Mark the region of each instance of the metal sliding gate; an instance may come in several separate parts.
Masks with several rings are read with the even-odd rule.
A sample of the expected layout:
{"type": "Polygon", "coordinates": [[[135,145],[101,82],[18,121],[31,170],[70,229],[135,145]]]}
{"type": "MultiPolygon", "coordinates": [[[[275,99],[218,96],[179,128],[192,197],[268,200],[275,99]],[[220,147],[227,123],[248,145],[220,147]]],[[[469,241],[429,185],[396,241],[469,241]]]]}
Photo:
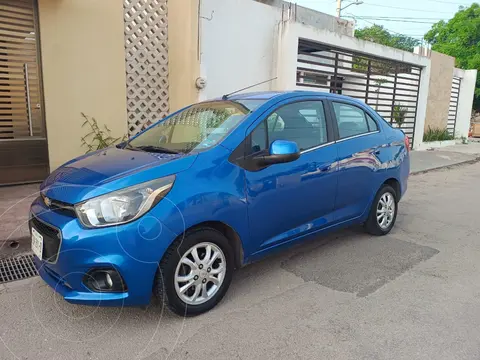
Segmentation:
{"type": "Polygon", "coordinates": [[[458,109],[458,104],[459,96],[460,92],[461,78],[454,76],[452,80],[451,94],[449,108],[447,127],[449,134],[455,136],[456,126],[456,121],[458,109]]]}
{"type": "Polygon", "coordinates": [[[38,34],[36,16],[36,0],[0,0],[0,185],[16,183],[22,183],[43,180],[48,173],[48,154],[42,102],[41,73],[38,51],[38,34]]]}
{"type": "Polygon", "coordinates": [[[394,126],[401,128],[410,139],[413,144],[421,74],[422,67],[416,65],[382,58],[303,39],[299,39],[297,66],[297,88],[313,88],[326,92],[341,94],[360,99],[377,111],[382,117],[394,126]]]}

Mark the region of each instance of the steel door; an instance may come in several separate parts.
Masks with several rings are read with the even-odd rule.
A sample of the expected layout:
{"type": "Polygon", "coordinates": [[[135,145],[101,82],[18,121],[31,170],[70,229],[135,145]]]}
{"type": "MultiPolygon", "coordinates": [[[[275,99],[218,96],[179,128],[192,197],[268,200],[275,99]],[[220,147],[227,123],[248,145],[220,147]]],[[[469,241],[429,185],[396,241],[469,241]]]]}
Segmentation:
{"type": "Polygon", "coordinates": [[[36,17],[36,2],[32,0],[0,0],[0,185],[31,182],[43,180],[48,175],[48,154],[42,102],[41,79],[41,72],[38,51],[38,33],[36,17]]]}

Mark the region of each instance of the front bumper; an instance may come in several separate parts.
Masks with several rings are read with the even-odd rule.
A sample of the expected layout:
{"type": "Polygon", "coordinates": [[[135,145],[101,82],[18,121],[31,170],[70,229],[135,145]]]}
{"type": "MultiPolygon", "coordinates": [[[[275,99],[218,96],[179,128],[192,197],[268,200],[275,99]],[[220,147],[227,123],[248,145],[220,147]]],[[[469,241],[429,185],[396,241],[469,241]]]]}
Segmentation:
{"type": "Polygon", "coordinates": [[[60,230],[62,238],[57,256],[54,263],[35,257],[35,264],[42,279],[69,302],[87,305],[116,306],[138,306],[148,304],[151,297],[154,277],[159,262],[168,246],[176,236],[156,218],[148,214],[134,222],[112,227],[93,229],[86,229],[81,226],[78,219],[62,213],[48,209],[40,198],[33,202],[30,214],[46,224],[52,225],[60,230]],[[86,273],[90,270],[96,268],[114,268],[120,273],[127,287],[126,292],[95,292],[89,289],[83,282],[86,273]]]}

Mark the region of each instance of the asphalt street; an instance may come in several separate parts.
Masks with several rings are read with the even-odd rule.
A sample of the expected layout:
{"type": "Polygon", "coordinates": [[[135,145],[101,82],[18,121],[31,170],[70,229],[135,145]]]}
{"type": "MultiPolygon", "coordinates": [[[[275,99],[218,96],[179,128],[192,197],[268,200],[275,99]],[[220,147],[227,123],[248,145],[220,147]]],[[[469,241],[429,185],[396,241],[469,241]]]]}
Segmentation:
{"type": "Polygon", "coordinates": [[[0,285],[0,359],[149,359],[396,359],[478,359],[480,355],[480,190],[480,163],[411,176],[408,193],[401,203],[396,226],[389,236],[372,237],[355,228],[322,237],[239,270],[225,299],[219,306],[207,314],[186,319],[173,315],[157,301],[145,309],[133,308],[94,308],[67,304],[38,278],[0,285]]]}

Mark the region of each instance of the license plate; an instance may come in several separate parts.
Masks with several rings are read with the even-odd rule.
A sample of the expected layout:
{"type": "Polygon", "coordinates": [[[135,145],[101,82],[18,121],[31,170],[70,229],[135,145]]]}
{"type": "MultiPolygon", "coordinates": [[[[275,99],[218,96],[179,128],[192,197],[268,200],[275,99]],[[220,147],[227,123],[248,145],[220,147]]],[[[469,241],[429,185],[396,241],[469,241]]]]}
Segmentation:
{"type": "Polygon", "coordinates": [[[32,232],[32,242],[31,244],[32,250],[36,256],[40,259],[42,259],[43,251],[43,236],[33,227],[31,228],[32,232]]]}

